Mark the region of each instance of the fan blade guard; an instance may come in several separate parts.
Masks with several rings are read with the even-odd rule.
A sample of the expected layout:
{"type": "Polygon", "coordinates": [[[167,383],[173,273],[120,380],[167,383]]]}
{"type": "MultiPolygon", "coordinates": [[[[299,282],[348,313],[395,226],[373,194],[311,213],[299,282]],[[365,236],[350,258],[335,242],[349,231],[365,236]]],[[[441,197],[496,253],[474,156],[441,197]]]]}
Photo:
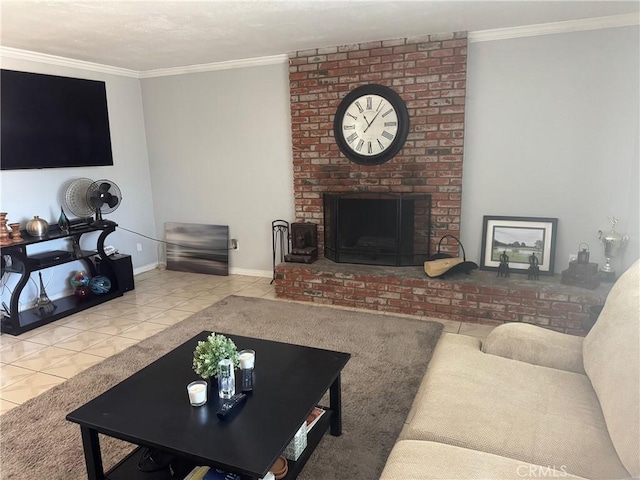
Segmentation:
{"type": "Polygon", "coordinates": [[[94,212],[94,208],[88,203],[87,196],[89,189],[94,182],[92,179],[86,178],[77,178],[69,183],[64,194],[63,201],[67,211],[80,218],[85,218],[91,216],[94,212]]]}

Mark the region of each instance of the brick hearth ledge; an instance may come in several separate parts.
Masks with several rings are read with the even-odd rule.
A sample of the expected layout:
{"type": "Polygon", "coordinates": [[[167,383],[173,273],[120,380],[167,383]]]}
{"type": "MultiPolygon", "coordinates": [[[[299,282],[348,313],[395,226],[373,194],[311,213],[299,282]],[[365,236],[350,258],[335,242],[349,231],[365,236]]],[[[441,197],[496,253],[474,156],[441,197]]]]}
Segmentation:
{"type": "Polygon", "coordinates": [[[341,264],[322,259],[312,264],[282,263],[276,267],[275,291],[278,298],[340,306],[368,309],[387,312],[494,325],[510,322],[521,322],[535,324],[557,331],[579,335],[587,334],[582,327],[584,321],[588,324],[590,307],[603,304],[612,284],[603,284],[594,291],[561,284],[559,276],[541,276],[539,281],[528,281],[525,274],[513,273],[509,278],[497,277],[495,272],[475,270],[469,275],[459,274],[440,279],[429,279],[421,267],[396,267],[341,264]]]}

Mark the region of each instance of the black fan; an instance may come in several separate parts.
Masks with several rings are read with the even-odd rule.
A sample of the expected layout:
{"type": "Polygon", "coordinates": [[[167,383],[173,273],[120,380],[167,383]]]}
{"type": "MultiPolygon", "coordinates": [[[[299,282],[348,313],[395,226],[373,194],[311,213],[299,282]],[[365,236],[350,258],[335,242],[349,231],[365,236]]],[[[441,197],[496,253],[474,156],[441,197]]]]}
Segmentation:
{"type": "Polygon", "coordinates": [[[110,213],[117,209],[121,202],[122,198],[121,192],[118,186],[110,180],[103,179],[95,182],[90,185],[87,190],[87,202],[95,211],[95,220],[91,225],[97,227],[105,227],[115,225],[115,222],[103,219],[102,215],[110,213]]]}

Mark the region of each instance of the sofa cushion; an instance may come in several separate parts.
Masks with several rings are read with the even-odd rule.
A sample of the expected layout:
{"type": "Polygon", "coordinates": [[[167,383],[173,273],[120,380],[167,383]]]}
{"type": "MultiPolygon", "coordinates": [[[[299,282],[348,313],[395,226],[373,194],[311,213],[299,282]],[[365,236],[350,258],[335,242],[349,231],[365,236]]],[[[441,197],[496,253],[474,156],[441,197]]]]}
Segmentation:
{"type": "Polygon", "coordinates": [[[621,460],[629,472],[636,477],[640,477],[640,277],[640,261],[636,261],[634,265],[621,276],[612,288],[596,323],[584,340],[583,349],[584,367],[600,402],[611,438],[621,460]]]}
{"type": "Polygon", "coordinates": [[[402,438],[434,441],[499,455],[537,465],[563,467],[571,474],[588,478],[601,479],[625,478],[629,476],[619,459],[609,437],[598,400],[586,375],[530,364],[493,355],[482,353],[477,339],[460,335],[442,334],[417,395],[402,438]]]}
{"type": "Polygon", "coordinates": [[[500,325],[492,330],[483,344],[482,350],[487,353],[535,364],[584,374],[582,351],[583,338],[565,334],[524,323],[513,322],[500,325]]]}
{"type": "Polygon", "coordinates": [[[512,480],[549,478],[578,479],[583,478],[568,474],[562,467],[551,467],[536,465],[487,453],[444,444],[425,441],[403,440],[395,444],[379,480],[446,480],[455,479],[482,480],[491,479],[512,480]]]}

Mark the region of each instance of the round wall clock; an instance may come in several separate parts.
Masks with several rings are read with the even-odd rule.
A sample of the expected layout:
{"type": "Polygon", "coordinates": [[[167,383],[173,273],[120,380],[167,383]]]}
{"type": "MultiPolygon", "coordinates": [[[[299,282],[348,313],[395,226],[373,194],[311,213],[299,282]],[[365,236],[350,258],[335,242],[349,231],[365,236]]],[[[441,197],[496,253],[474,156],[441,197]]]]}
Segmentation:
{"type": "Polygon", "coordinates": [[[334,120],[334,135],[338,146],[344,155],[353,162],[364,165],[375,165],[383,163],[394,157],[404,145],[408,134],[409,126],[409,117],[406,105],[400,96],[392,89],[383,85],[371,84],[358,87],[347,94],[338,106],[334,120]]]}

